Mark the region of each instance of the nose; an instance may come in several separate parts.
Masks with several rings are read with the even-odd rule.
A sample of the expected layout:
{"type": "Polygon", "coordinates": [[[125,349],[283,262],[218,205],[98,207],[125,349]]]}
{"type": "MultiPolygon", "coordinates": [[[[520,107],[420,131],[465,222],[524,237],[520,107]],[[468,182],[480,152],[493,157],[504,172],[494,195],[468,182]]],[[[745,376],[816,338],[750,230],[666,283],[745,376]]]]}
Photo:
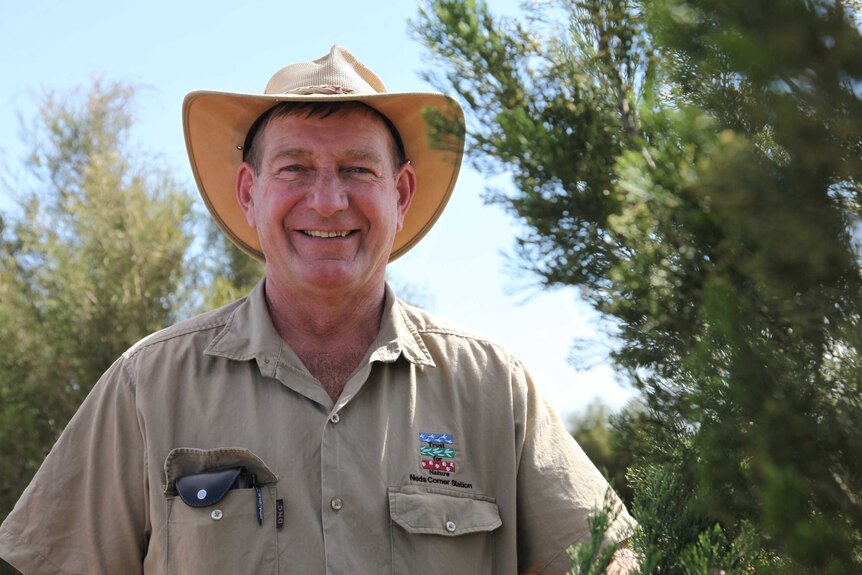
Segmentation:
{"type": "Polygon", "coordinates": [[[347,209],[348,202],[347,191],[344,185],[336,175],[329,171],[320,171],[312,184],[307,198],[309,206],[323,217],[327,218],[334,215],[339,212],[347,209]]]}
{"type": "Polygon", "coordinates": [[[327,171],[321,171],[317,175],[311,185],[307,199],[309,206],[316,211],[323,217],[329,217],[340,211],[346,210],[348,206],[348,195],[344,185],[336,175],[327,171]]]}

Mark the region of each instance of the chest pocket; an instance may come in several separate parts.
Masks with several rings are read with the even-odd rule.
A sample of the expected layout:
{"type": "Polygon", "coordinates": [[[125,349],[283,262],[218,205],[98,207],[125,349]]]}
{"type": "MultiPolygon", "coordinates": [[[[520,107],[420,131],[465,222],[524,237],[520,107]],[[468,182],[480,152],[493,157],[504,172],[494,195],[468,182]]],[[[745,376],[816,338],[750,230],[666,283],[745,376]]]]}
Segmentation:
{"type": "Polygon", "coordinates": [[[278,479],[265,463],[250,451],[240,448],[205,449],[179,448],[171,451],[165,463],[165,496],[167,523],[166,527],[167,537],[166,572],[170,574],[217,573],[277,574],[276,485],[278,479]],[[240,472],[243,476],[255,474],[254,487],[240,477],[240,472]]]}
{"type": "Polygon", "coordinates": [[[476,494],[443,489],[408,486],[389,489],[393,573],[411,575],[449,573],[469,573],[473,574],[494,573],[494,531],[502,525],[498,508],[493,498],[476,494]]]}

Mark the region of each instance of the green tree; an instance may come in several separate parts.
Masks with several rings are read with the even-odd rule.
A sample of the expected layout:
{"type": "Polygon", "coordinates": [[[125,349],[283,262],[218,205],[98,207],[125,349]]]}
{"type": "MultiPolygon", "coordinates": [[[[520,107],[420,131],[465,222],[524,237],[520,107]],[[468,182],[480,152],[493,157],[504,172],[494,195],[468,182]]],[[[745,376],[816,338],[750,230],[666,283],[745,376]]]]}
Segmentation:
{"type": "Polygon", "coordinates": [[[213,309],[231,302],[247,294],[264,275],[263,263],[249,256],[228,239],[211,218],[206,216],[204,236],[206,240],[206,250],[201,256],[198,268],[203,276],[198,283],[201,287],[201,310],[213,309]]]}
{"type": "Polygon", "coordinates": [[[635,510],[658,509],[658,521],[645,521],[645,542],[661,543],[660,528],[673,535],[676,557],[665,555],[663,573],[681,573],[711,561],[730,560],[733,551],[757,546],[761,554],[784,570],[815,573],[859,572],[862,531],[862,463],[860,371],[860,191],[862,187],[862,51],[857,3],[823,0],[593,0],[532,3],[523,21],[495,18],[483,2],[438,0],[425,6],[414,29],[447,71],[430,77],[441,89],[458,93],[471,115],[469,156],[481,168],[512,173],[513,191],[490,194],[525,224],[515,247],[521,264],[546,286],[576,285],[591,304],[615,323],[618,345],[612,359],[644,393],[654,424],[651,460],[643,460],[633,478],[635,510]],[[688,489],[684,511],[694,519],[684,530],[674,515],[652,504],[663,496],[662,483],[688,489]]]}
{"type": "Polygon", "coordinates": [[[636,460],[636,455],[646,439],[641,434],[646,430],[643,421],[647,414],[644,407],[636,401],[631,402],[616,414],[612,414],[607,406],[597,399],[581,411],[569,419],[569,431],[597,468],[605,474],[614,489],[628,507],[632,505],[633,492],[627,478],[627,473],[636,460]]]}
{"type": "Polygon", "coordinates": [[[2,214],[0,229],[0,338],[5,343],[0,348],[0,467],[6,471],[0,479],[0,520],[6,516],[80,402],[107,367],[135,341],[175,321],[187,306],[191,289],[184,266],[191,240],[192,216],[190,197],[156,161],[134,156],[130,141],[132,87],[98,82],[86,92],[45,96],[30,135],[32,153],[27,163],[33,188],[18,194],[19,214],[2,214]]]}

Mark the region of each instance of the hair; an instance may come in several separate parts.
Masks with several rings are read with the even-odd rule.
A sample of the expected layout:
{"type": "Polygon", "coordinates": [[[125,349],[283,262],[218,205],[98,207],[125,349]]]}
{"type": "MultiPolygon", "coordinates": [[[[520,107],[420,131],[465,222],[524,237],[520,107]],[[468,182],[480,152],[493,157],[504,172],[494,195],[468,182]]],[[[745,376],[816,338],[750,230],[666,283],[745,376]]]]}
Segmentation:
{"type": "Polygon", "coordinates": [[[408,161],[400,135],[390,120],[376,109],[361,102],[351,101],[339,101],[335,102],[281,102],[270,108],[257,118],[248,131],[242,149],[243,161],[248,163],[256,173],[259,172],[261,159],[257,143],[258,135],[275,119],[292,115],[301,115],[307,118],[315,117],[320,118],[325,118],[336,114],[357,111],[379,119],[386,127],[390,134],[390,146],[393,166],[396,170],[408,161]]]}

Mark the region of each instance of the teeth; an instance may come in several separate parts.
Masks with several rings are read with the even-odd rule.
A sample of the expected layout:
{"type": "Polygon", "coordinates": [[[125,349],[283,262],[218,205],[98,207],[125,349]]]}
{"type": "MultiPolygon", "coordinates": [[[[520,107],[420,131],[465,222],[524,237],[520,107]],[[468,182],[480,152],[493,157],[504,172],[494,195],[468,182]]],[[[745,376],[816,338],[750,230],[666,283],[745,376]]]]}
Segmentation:
{"type": "Polygon", "coordinates": [[[349,231],[339,231],[341,232],[331,231],[305,230],[304,233],[309,236],[322,238],[345,237],[349,234],[349,231]]]}

